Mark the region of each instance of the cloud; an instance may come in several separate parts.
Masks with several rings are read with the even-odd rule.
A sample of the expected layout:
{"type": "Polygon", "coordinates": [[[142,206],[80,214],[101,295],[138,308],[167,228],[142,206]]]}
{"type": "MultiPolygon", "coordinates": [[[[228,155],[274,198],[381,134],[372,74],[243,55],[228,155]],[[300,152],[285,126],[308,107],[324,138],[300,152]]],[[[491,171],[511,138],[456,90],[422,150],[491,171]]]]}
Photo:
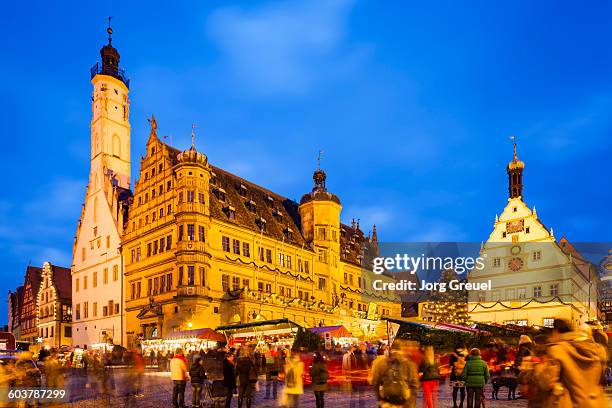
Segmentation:
{"type": "Polygon", "coordinates": [[[233,7],[220,9],[210,16],[207,27],[209,35],[221,51],[224,59],[235,76],[246,86],[258,93],[305,93],[317,81],[326,75],[335,75],[342,71],[341,67],[351,66],[355,58],[358,62],[362,49],[343,53],[342,44],[345,35],[348,14],[353,5],[353,0],[315,0],[307,1],[275,3],[255,9],[248,9],[233,7]]]}
{"type": "Polygon", "coordinates": [[[81,180],[69,178],[59,178],[54,181],[44,184],[32,192],[28,199],[18,206],[14,206],[0,201],[0,248],[15,259],[19,259],[23,262],[31,261],[35,265],[41,265],[45,261],[69,267],[71,261],[72,241],[84,196],[86,183],[81,180]]]}

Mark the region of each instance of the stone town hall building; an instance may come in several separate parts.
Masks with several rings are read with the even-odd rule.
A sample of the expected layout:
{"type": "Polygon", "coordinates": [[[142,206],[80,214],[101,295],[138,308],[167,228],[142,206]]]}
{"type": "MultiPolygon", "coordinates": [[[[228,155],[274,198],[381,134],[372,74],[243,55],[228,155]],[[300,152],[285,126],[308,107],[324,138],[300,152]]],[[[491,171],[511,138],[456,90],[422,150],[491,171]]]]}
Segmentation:
{"type": "Polygon", "coordinates": [[[343,324],[357,337],[370,337],[383,327],[379,320],[384,315],[399,315],[400,301],[391,293],[373,292],[373,279],[391,280],[388,276],[375,276],[363,261],[377,252],[376,230],[366,237],[356,222],[346,226],[340,222],[341,200],[327,189],[325,172],[318,168],[313,174],[313,190],[305,194],[298,203],[239,177],[209,163],[207,156],[196,149],[193,142],[189,149],[182,151],[163,142],[157,137],[155,117],[151,118],[151,131],[132,192],[130,181],[129,83],[119,66],[120,55],[112,45],[109,28],[109,42],[101,49],[102,63],[92,69],[93,98],[91,130],[91,171],[73,250],[72,280],[73,296],[73,344],[81,346],[112,341],[131,347],[137,338],[163,338],[174,331],[241,322],[287,318],[305,327],[343,324]]]}

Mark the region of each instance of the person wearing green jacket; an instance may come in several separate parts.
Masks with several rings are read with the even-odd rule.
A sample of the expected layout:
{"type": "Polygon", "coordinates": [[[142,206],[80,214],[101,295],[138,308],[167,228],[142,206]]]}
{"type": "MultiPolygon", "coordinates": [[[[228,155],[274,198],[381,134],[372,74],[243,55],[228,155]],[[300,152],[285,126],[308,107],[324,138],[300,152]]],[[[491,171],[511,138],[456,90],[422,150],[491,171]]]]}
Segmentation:
{"type": "Polygon", "coordinates": [[[474,347],[470,352],[470,356],[463,370],[461,377],[465,384],[467,391],[467,408],[475,408],[479,407],[483,394],[484,385],[488,382],[490,376],[488,366],[480,357],[480,350],[474,347]]]}

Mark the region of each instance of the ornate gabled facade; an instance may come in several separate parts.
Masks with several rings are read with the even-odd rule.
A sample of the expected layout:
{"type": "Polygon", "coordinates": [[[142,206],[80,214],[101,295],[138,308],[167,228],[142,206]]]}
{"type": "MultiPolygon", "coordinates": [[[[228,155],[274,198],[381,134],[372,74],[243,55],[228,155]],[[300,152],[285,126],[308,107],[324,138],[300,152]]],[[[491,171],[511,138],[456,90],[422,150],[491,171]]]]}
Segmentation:
{"type": "Polygon", "coordinates": [[[62,346],[70,346],[72,341],[71,329],[72,319],[72,301],[71,273],[70,269],[53,265],[48,262],[45,262],[42,269],[42,277],[37,296],[37,322],[38,336],[41,340],[39,344],[42,347],[58,348],[62,346]]]}
{"type": "Polygon", "coordinates": [[[128,87],[129,83],[119,65],[119,53],[112,45],[112,31],[109,26],[109,42],[100,50],[101,64],[96,64],[91,70],[91,82],[93,86],[91,132],[91,152],[89,180],[73,246],[72,277],[73,326],[72,331],[74,345],[81,346],[104,343],[114,338],[118,344],[122,338],[123,301],[121,297],[123,290],[122,281],[123,269],[120,248],[127,203],[130,197],[130,135],[128,87]]]}
{"type": "Polygon", "coordinates": [[[9,291],[8,298],[8,330],[15,336],[16,340],[20,340],[21,332],[21,315],[23,296],[23,286],[18,286],[14,292],[9,291]]]}
{"type": "Polygon", "coordinates": [[[565,238],[557,242],[552,228],[547,229],[540,220],[535,208],[530,209],[523,200],[523,172],[525,165],[518,157],[515,143],[513,160],[507,166],[509,182],[509,200],[500,217],[496,216],[493,231],[480,252],[485,259],[485,268],[481,270],[473,269],[469,275],[469,281],[476,283],[491,281],[491,291],[474,291],[470,294],[469,313],[473,321],[525,325],[550,326],[554,318],[564,318],[576,324],[597,318],[597,274],[592,270],[594,266],[582,258],[565,238]]]}
{"type": "Polygon", "coordinates": [[[36,344],[38,335],[37,324],[37,307],[36,303],[42,277],[42,269],[34,266],[27,266],[23,288],[23,297],[21,302],[20,319],[21,327],[19,340],[32,344],[36,344]]]}
{"type": "Polygon", "coordinates": [[[275,319],[285,317],[305,326],[344,324],[356,335],[366,337],[374,334],[382,314],[399,314],[399,301],[389,294],[371,293],[371,282],[376,276],[362,265],[364,250],[376,247],[369,237],[365,237],[356,222],[351,226],[340,224],[341,201],[326,189],[325,173],[319,169],[314,173],[314,188],[297,203],[210,164],[207,157],[193,146],[182,152],[160,141],[156,133],[156,120],[152,118],[151,132],[141,164],[122,244],[125,262],[126,345],[130,346],[139,338],[163,337],[175,331],[193,327],[216,327],[223,324],[275,319]]]}

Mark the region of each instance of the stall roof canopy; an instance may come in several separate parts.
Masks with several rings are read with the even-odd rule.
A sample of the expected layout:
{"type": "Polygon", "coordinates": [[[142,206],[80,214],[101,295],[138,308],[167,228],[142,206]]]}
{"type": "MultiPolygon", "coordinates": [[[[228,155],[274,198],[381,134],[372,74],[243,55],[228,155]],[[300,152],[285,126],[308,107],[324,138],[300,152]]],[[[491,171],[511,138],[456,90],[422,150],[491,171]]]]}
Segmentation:
{"type": "Polygon", "coordinates": [[[229,335],[246,332],[262,332],[274,330],[297,328],[302,326],[286,318],[281,319],[267,320],[249,322],[247,323],[239,323],[221,326],[218,327],[214,330],[228,332],[229,335]]]}
{"type": "Polygon", "coordinates": [[[333,326],[325,326],[309,328],[309,330],[314,332],[320,335],[324,335],[324,333],[330,333],[333,338],[350,338],[354,337],[351,332],[346,329],[343,325],[335,325],[333,326]]]}
{"type": "Polygon", "coordinates": [[[469,332],[474,333],[483,331],[476,328],[472,328],[464,326],[454,324],[450,324],[437,322],[420,322],[404,320],[395,318],[391,318],[383,317],[382,319],[390,322],[399,324],[401,325],[416,326],[428,329],[443,330],[447,331],[460,332],[469,332]]]}
{"type": "Polygon", "coordinates": [[[219,333],[212,329],[208,328],[199,328],[201,329],[186,330],[174,332],[169,334],[165,339],[173,339],[171,340],[182,339],[195,338],[203,340],[222,342],[225,342],[226,340],[225,336],[221,333],[219,333]]]}

